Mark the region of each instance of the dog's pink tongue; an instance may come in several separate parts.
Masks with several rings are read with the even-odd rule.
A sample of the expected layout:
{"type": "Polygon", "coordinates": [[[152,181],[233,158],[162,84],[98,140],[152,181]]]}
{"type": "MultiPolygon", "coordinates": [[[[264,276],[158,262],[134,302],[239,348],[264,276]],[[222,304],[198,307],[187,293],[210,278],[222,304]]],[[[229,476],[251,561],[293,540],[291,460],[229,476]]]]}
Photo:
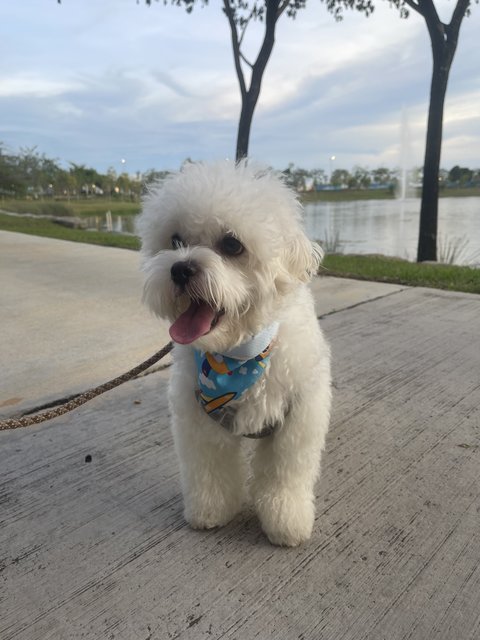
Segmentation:
{"type": "Polygon", "coordinates": [[[169,332],[172,339],[179,344],[189,344],[198,338],[209,332],[216,313],[212,308],[205,303],[192,301],[189,308],[177,318],[177,320],[170,326],[169,332]]]}

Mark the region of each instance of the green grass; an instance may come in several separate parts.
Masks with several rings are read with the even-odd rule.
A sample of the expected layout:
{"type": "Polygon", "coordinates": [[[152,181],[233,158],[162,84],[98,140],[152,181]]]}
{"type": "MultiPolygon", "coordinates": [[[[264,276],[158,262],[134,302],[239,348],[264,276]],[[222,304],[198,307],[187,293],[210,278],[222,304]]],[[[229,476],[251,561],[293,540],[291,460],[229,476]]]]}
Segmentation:
{"type": "Polygon", "coordinates": [[[85,243],[116,247],[137,250],[141,247],[138,237],[99,231],[90,231],[66,228],[59,225],[49,220],[28,217],[24,218],[15,217],[0,213],[0,229],[7,231],[17,232],[40,236],[85,243]]]}
{"type": "MultiPolygon", "coordinates": [[[[416,286],[420,286],[474,293],[480,294],[480,269],[456,266],[412,263],[404,260],[375,255],[371,256],[328,254],[324,260],[322,273],[328,275],[416,286]]],[[[140,246],[140,240],[133,236],[104,232],[87,231],[66,228],[44,219],[14,217],[0,213],[0,229],[72,241],[138,250],[140,246]]]]}
{"type": "Polygon", "coordinates": [[[0,200],[0,209],[16,213],[29,213],[37,215],[72,216],[86,217],[103,216],[108,210],[114,215],[137,215],[140,211],[141,206],[139,203],[116,200],[95,198],[97,199],[90,199],[52,200],[47,199],[43,200],[22,200],[10,199],[0,200]]]}
{"type": "Polygon", "coordinates": [[[413,263],[405,260],[375,255],[348,255],[332,254],[325,257],[321,273],[328,275],[414,286],[418,286],[475,293],[480,293],[480,269],[450,265],[413,263]]]}
{"type": "Polygon", "coordinates": [[[376,200],[395,199],[395,194],[387,189],[383,190],[354,190],[347,190],[331,191],[327,190],[321,191],[317,191],[303,192],[299,194],[300,199],[303,204],[307,204],[313,202],[338,202],[360,200],[376,200]]]}
{"type": "Polygon", "coordinates": [[[439,193],[440,197],[480,197],[480,187],[455,187],[457,188],[440,189],[439,193]]]}

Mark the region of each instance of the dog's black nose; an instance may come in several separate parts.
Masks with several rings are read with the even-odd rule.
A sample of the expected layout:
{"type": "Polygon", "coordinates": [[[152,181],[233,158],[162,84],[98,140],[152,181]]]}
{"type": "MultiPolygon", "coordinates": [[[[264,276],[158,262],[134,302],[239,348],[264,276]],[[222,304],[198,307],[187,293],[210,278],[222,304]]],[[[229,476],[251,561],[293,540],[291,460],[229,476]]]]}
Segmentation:
{"type": "Polygon", "coordinates": [[[184,261],[178,261],[172,265],[171,270],[171,277],[174,283],[180,286],[184,286],[188,283],[189,279],[197,273],[197,268],[192,262],[184,261]]]}

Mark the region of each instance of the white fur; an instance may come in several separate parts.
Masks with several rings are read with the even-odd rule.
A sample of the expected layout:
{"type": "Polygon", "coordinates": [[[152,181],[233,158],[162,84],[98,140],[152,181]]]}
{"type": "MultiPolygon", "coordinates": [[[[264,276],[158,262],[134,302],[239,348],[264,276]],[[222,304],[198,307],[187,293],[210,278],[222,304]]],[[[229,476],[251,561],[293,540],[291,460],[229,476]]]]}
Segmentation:
{"type": "Polygon", "coordinates": [[[143,266],[145,274],[145,301],[154,313],[173,322],[188,307],[190,298],[206,299],[213,308],[225,311],[218,325],[191,345],[175,345],[170,391],[175,446],[179,458],[186,519],[194,528],[210,528],[226,524],[239,512],[248,496],[246,491],[249,472],[243,450],[251,445],[255,449],[251,463],[252,477],[249,492],[263,529],[273,544],[296,546],[310,537],[314,520],[314,487],[318,474],[330,415],[330,353],[316,319],[312,297],[306,284],[319,265],[322,251],[306,238],[301,225],[301,208],[294,195],[274,173],[246,162],[238,164],[226,161],[213,164],[190,164],[154,187],[145,199],[138,226],[142,241],[143,266]],[[197,383],[192,347],[221,352],[240,344],[274,321],[278,321],[280,326],[266,373],[238,400],[234,436],[206,414],[195,398],[197,383]],[[178,260],[193,260],[200,268],[183,292],[171,281],[170,268],[178,260]],[[218,243],[226,233],[234,234],[246,249],[240,256],[223,255],[218,243]],[[252,442],[240,435],[261,431],[265,424],[276,420],[281,424],[273,435],[252,442]],[[185,247],[173,251],[171,243],[172,234],[179,234],[185,242],[185,247]]]}

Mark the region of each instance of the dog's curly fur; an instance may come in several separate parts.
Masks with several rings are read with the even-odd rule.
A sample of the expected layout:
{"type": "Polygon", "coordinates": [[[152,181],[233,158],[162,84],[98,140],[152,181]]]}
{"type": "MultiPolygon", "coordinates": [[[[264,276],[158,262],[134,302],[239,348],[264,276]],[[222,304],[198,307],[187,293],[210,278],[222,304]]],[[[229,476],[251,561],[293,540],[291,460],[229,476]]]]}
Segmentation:
{"type": "Polygon", "coordinates": [[[155,314],[174,323],[194,300],[209,306],[216,314],[211,330],[194,338],[192,344],[175,344],[170,389],[174,439],[180,465],[186,519],[194,528],[210,528],[227,524],[240,510],[245,501],[248,472],[243,451],[249,441],[239,436],[260,432],[267,423],[278,423],[273,435],[254,441],[249,492],[264,531],[273,544],[295,546],[310,538],[314,520],[314,489],[329,421],[331,397],[330,382],[330,353],[315,316],[313,300],[306,283],[318,268],[322,254],[305,236],[301,222],[301,208],[296,198],[275,173],[245,161],[238,164],[226,161],[211,164],[193,163],[154,186],[146,196],[138,224],[145,276],[144,299],[155,314]],[[197,379],[192,347],[220,353],[244,342],[275,321],[279,327],[265,375],[238,400],[233,434],[227,431],[211,419],[196,400],[197,379]],[[196,266],[187,282],[181,286],[172,279],[172,266],[179,262],[196,266]],[[237,239],[243,250],[232,256],[222,246],[225,237],[237,239]]]}

